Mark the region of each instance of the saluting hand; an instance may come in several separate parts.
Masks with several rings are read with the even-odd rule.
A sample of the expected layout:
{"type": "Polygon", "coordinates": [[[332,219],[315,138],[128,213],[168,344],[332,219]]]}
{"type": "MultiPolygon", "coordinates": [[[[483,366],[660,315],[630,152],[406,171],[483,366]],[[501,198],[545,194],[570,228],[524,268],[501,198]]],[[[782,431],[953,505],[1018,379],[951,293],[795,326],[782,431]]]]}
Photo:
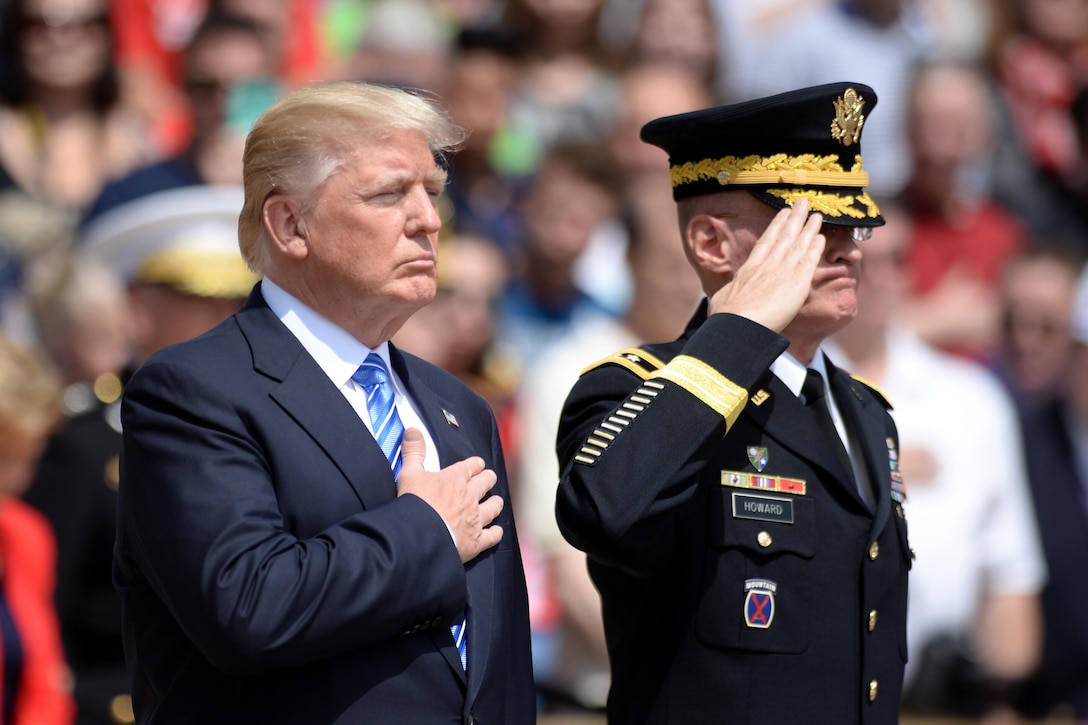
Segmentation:
{"type": "Polygon", "coordinates": [[[503,509],[503,499],[495,494],[483,500],[498,480],[495,472],[485,468],[484,459],[475,456],[452,464],[438,472],[428,472],[422,468],[427,446],[422,434],[417,428],[407,428],[404,434],[402,446],[402,466],[398,481],[398,495],[414,494],[433,507],[452,531],[461,561],[466,564],[482,552],[499,544],[504,531],[500,525],[491,525],[503,509]]]}
{"type": "Polygon", "coordinates": [[[813,279],[826,245],[826,238],[820,233],[823,217],[819,214],[808,215],[809,203],[803,198],[797,200],[792,207],[781,210],[775,215],[753,247],[747,259],[737,269],[732,280],[716,292],[710,300],[708,313],[730,312],[749,319],[780,333],[795,317],[810,293],[813,279]]]}

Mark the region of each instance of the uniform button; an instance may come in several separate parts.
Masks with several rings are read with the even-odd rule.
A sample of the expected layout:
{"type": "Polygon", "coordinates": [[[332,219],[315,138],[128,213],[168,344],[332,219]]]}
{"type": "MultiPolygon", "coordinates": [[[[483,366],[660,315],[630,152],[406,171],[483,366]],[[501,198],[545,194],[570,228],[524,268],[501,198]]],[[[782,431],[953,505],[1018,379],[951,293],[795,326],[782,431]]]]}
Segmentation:
{"type": "Polygon", "coordinates": [[[875,540],[870,546],[868,552],[869,558],[874,561],[878,558],[880,551],[879,543],[875,540]]]}
{"type": "Polygon", "coordinates": [[[121,725],[129,725],[135,722],[135,718],[130,695],[125,694],[121,694],[113,697],[110,703],[109,710],[109,714],[112,722],[121,725]]]}
{"type": "Polygon", "coordinates": [[[869,701],[872,702],[877,698],[878,690],[879,685],[877,680],[872,680],[869,684],[869,701]]]}
{"type": "Polygon", "coordinates": [[[874,609],[869,612],[868,619],[868,629],[870,632],[874,631],[877,623],[878,616],[878,612],[874,609]]]}
{"type": "Polygon", "coordinates": [[[766,531],[760,531],[757,536],[757,542],[761,547],[766,548],[770,546],[773,542],[772,536],[766,531]]]}

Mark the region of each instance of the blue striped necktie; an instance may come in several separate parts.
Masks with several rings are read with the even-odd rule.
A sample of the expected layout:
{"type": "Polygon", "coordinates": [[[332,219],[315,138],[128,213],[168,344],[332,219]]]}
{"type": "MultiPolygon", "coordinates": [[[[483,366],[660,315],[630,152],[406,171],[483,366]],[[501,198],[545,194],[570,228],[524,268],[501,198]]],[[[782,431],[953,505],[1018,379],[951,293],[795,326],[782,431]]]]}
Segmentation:
{"type": "Polygon", "coordinates": [[[385,364],[381,357],[375,353],[370,353],[364,362],[353,375],[352,379],[362,387],[366,393],[368,410],[372,424],[374,437],[389,461],[395,479],[399,477],[402,464],[401,450],[403,438],[404,428],[394,404],[394,393],[385,364]]]}
{"type": "MultiPolygon", "coordinates": [[[[367,405],[374,432],[374,437],[385,454],[394,474],[394,479],[398,479],[402,464],[401,450],[404,428],[394,404],[394,391],[389,379],[388,371],[381,357],[375,353],[370,353],[364,362],[351,378],[363,388],[367,396],[367,405]]],[[[451,626],[451,632],[458,650],[462,666],[467,669],[467,639],[465,635],[465,621],[451,626]]]]}

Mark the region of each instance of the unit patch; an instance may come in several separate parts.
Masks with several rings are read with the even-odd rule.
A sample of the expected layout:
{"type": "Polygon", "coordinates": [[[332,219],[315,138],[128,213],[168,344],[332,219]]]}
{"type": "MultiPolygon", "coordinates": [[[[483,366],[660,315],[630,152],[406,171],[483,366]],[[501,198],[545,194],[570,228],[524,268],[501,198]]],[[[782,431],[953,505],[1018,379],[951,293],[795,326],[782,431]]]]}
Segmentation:
{"type": "Polygon", "coordinates": [[[775,582],[763,579],[748,579],[745,583],[744,617],[746,625],[751,628],[767,629],[771,626],[775,612],[775,597],[777,586],[775,582]]]}
{"type": "Polygon", "coordinates": [[[790,524],[794,524],[794,515],[793,500],[786,498],[765,496],[733,492],[732,497],[732,512],[734,518],[739,518],[790,524]]]}
{"type": "Polygon", "coordinates": [[[749,460],[758,472],[762,472],[768,463],[768,449],[765,447],[749,446],[746,449],[749,460]]]}

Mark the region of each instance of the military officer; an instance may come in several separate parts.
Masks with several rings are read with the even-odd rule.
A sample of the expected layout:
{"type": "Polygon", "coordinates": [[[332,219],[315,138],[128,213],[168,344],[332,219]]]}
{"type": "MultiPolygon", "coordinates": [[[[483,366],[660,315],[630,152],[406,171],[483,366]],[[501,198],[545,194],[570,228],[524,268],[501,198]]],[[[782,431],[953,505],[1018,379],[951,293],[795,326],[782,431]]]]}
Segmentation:
{"type": "Polygon", "coordinates": [[[158,348],[197,335],[236,311],[258,278],[247,269],[237,246],[237,210],[243,201],[242,187],[199,185],[151,194],[115,208],[88,226],[82,241],[84,252],[114,270],[126,286],[135,351],[129,369],[97,379],[84,407],[74,412],[49,442],[26,500],[47,516],[57,533],[57,604],[65,650],[74,678],[78,725],[114,725],[134,722],[121,637],[121,601],[112,584],[112,563],[115,534],[121,439],[120,400],[122,385],[134,368],[158,348]]]}
{"type": "Polygon", "coordinates": [[[642,140],[667,150],[684,246],[707,296],[680,339],[617,352],[585,370],[567,398],[557,437],[561,469],[556,514],[564,537],[588,555],[590,573],[601,594],[612,673],[607,709],[610,723],[896,723],[904,668],[907,577],[911,562],[898,461],[898,441],[888,402],[879,392],[837,368],[821,351],[822,340],[852,320],[864,240],[883,219],[867,193],[860,146],[862,128],[877,99],[872,89],[858,83],[835,83],[659,119],[642,127],[642,140]]]}

